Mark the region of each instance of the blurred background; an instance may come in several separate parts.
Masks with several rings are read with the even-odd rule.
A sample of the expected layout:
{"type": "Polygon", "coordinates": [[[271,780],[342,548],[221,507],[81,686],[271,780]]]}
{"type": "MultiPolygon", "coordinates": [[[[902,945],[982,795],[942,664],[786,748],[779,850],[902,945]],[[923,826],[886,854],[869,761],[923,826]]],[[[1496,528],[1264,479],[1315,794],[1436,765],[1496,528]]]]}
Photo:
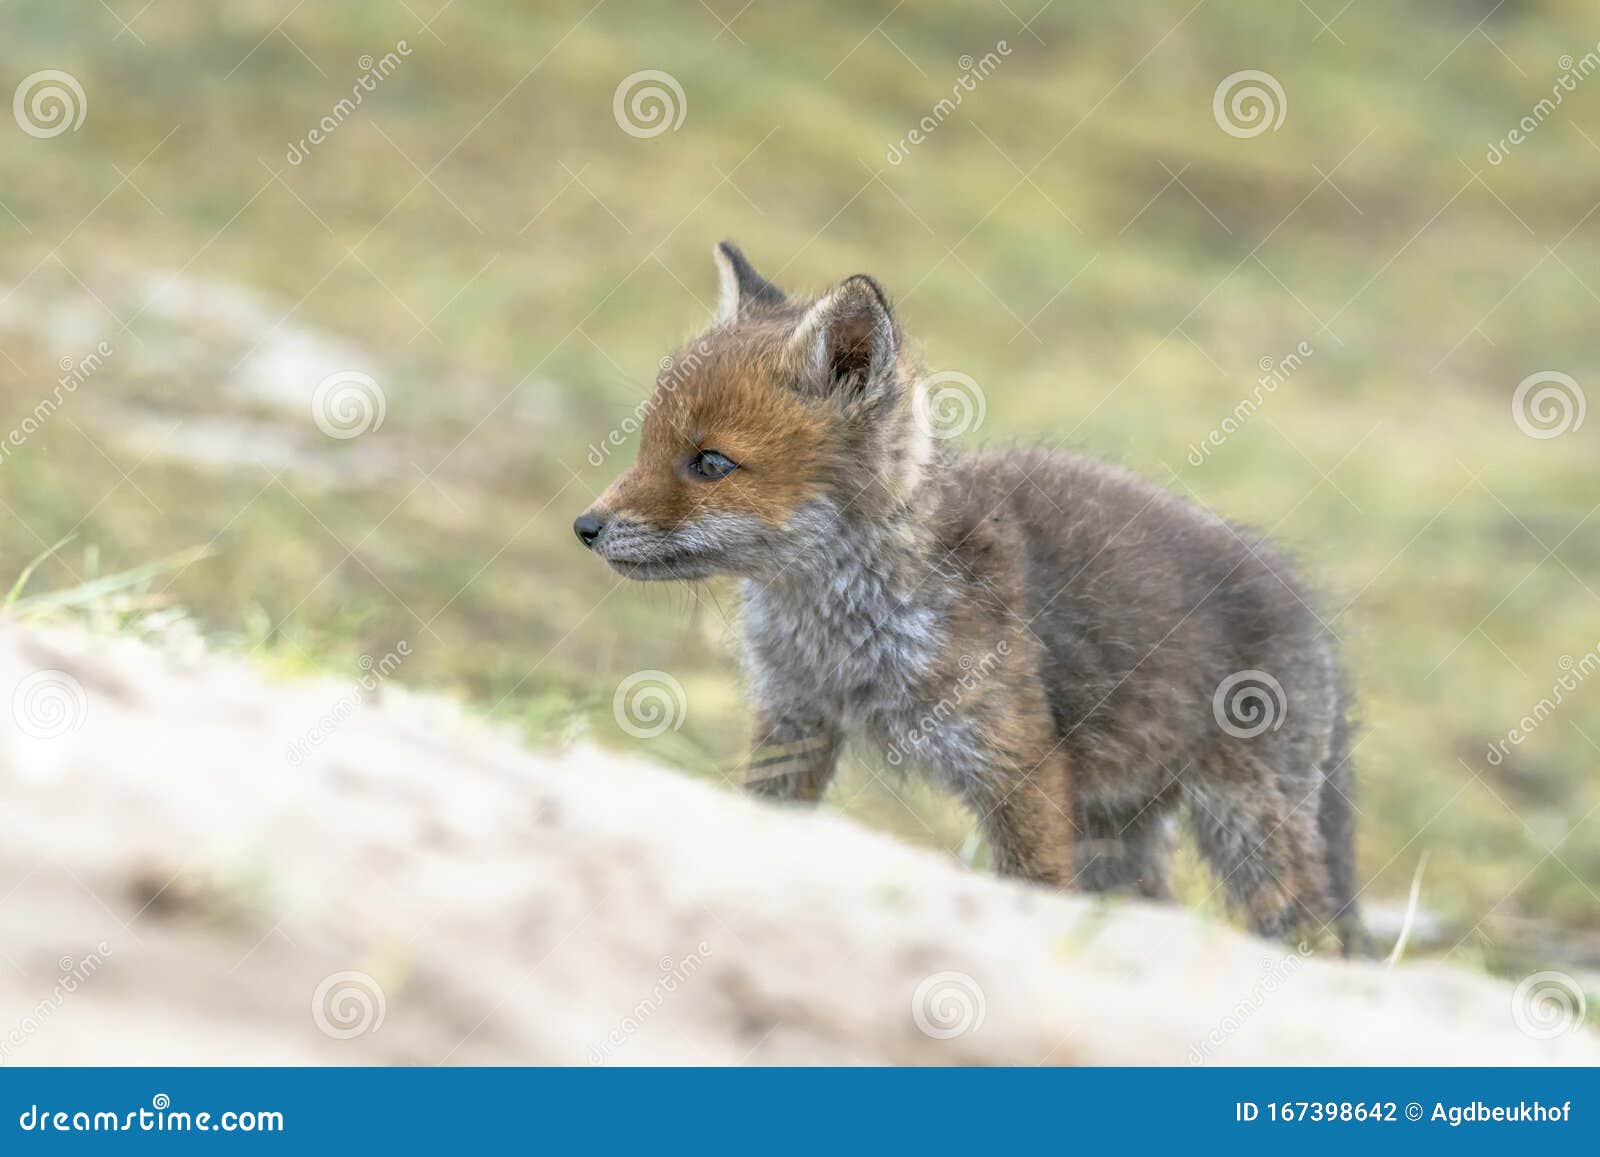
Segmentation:
{"type": "MultiPolygon", "coordinates": [[[[815,290],[858,270],[882,280],[931,368],[969,375],[985,403],[970,446],[1045,441],[1118,461],[1229,516],[1262,526],[1303,559],[1359,694],[1360,879],[1380,923],[1418,886],[1417,948],[1503,971],[1558,962],[1600,969],[1600,417],[1582,418],[1600,380],[1600,14],[1577,0],[1395,6],[1363,0],[1098,6],[1006,0],[942,6],[713,0],[698,3],[254,0],[8,0],[0,20],[0,283],[0,582],[13,614],[166,637],[190,633],[276,669],[440,689],[546,747],[590,737],[717,781],[733,774],[744,740],[734,589],[624,586],[573,542],[570,521],[634,455],[633,416],[663,356],[708,321],[716,296],[711,244],[727,236],[787,290],[815,290]],[[636,672],[667,672],[683,694],[666,729],[626,727],[613,699],[636,672]]],[[[945,798],[852,756],[826,805],[970,863],[986,863],[970,817],[945,798]]],[[[1213,884],[1183,852],[1185,899],[1220,912],[1213,884]]]]}

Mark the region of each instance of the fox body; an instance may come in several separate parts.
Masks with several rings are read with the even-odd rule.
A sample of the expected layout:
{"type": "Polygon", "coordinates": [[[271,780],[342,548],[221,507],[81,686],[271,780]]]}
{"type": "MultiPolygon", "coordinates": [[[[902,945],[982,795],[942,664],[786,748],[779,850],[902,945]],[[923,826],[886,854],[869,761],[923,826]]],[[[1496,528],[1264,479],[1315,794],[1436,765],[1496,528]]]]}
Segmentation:
{"type": "Polygon", "coordinates": [[[659,580],[732,575],[742,580],[747,673],[755,718],[747,784],[761,796],[815,802],[826,790],[845,739],[955,791],[978,816],[1000,871],[1060,886],[1164,896],[1166,847],[1175,814],[1187,816],[1202,852],[1260,933],[1333,925],[1347,942],[1355,924],[1347,731],[1337,662],[1297,578],[1260,538],[1116,467],[1053,451],[957,454],[935,433],[917,363],[877,282],[858,274],[817,299],[793,300],[759,275],[731,244],[716,248],[723,293],[716,325],[664,367],[645,416],[638,459],[574,525],[579,538],[624,577],[659,580]]]}

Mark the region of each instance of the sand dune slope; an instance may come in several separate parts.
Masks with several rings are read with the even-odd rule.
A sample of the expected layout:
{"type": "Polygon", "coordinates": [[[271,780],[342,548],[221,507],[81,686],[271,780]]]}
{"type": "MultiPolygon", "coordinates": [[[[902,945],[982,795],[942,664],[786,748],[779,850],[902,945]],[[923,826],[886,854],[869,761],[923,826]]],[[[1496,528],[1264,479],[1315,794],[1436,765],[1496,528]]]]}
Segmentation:
{"type": "Polygon", "coordinates": [[[532,754],[431,698],[318,682],[279,683],[236,661],[155,651],[137,643],[8,626],[0,631],[0,1054],[4,1063],[1200,1063],[1600,1063],[1600,1044],[1584,1029],[1562,1032],[1560,1003],[1448,966],[1347,965],[1242,936],[1172,908],[1091,902],[984,877],[826,814],[796,814],[756,804],[638,761],[588,749],[532,754]]]}

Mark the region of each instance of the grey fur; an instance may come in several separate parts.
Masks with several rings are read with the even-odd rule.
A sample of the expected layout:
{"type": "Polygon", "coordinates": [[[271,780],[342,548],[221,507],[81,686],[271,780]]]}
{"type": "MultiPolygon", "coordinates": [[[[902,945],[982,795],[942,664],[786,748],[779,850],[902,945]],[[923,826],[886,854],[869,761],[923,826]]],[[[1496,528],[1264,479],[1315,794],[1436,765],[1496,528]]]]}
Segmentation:
{"type": "MultiPolygon", "coordinates": [[[[971,597],[992,562],[970,546],[972,528],[987,521],[1011,524],[1021,532],[1027,601],[1011,609],[1043,643],[1050,659],[1042,673],[1057,732],[1073,769],[1080,887],[1165,895],[1164,862],[1173,815],[1184,814],[1227,890],[1265,934],[1283,934],[1307,920],[1353,925],[1353,891],[1344,713],[1331,648],[1302,586],[1281,557],[1253,535],[1114,467],[1068,454],[1031,453],[939,456],[910,503],[933,540],[903,555],[874,546],[876,523],[862,512],[836,514],[830,547],[767,584],[746,580],[745,621],[753,690],[763,703],[805,703],[844,732],[876,740],[928,706],[922,679],[940,643],[949,606],[971,597]],[[1244,739],[1225,732],[1213,713],[1213,695],[1228,676],[1251,669],[1271,673],[1282,685],[1288,706],[1280,728],[1244,739]],[[1250,906],[1281,891],[1294,899],[1256,912],[1250,906]]],[[[929,754],[952,787],[984,770],[970,735],[929,754]]]]}

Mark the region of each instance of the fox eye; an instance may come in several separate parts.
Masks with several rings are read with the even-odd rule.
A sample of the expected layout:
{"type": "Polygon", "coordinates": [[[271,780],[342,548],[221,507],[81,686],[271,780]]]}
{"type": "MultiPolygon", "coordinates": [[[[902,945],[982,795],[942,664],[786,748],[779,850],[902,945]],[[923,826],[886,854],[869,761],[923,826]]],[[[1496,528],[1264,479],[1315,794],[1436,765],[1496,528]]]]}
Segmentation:
{"type": "Polygon", "coordinates": [[[737,464],[723,454],[714,450],[704,450],[696,453],[687,466],[690,474],[701,480],[717,480],[725,477],[737,468],[737,464]]]}

